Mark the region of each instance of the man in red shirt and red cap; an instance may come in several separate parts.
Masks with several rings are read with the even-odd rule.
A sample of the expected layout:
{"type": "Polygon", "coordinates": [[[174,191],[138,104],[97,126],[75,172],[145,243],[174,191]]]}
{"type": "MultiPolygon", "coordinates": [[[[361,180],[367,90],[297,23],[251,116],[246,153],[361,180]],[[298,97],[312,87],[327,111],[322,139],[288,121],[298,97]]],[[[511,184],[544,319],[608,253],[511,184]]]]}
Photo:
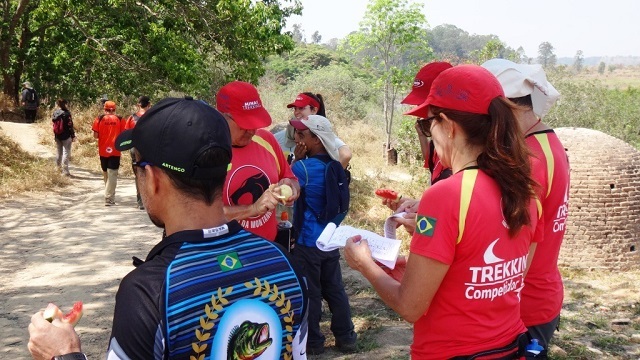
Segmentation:
{"type": "Polygon", "coordinates": [[[125,130],[125,121],[115,113],[116,109],[116,103],[112,101],[106,101],[104,104],[104,113],[95,119],[92,128],[94,134],[94,138],[98,139],[98,147],[103,177],[105,184],[105,206],[111,206],[115,205],[115,191],[117,183],[118,170],[120,165],[120,161],[121,153],[115,147],[115,140],[120,133],[125,130]]]}
{"type": "Polygon", "coordinates": [[[223,115],[229,124],[232,142],[232,163],[227,175],[223,191],[223,198],[225,214],[229,220],[233,219],[238,220],[245,229],[274,242],[277,231],[277,218],[275,210],[279,200],[270,189],[272,184],[281,185],[286,184],[292,188],[292,195],[284,200],[286,206],[292,206],[294,201],[298,198],[300,187],[297,179],[293,173],[275,137],[264,128],[271,125],[272,119],[263,105],[256,88],[248,82],[233,81],[220,89],[216,97],[216,107],[223,115]]]}

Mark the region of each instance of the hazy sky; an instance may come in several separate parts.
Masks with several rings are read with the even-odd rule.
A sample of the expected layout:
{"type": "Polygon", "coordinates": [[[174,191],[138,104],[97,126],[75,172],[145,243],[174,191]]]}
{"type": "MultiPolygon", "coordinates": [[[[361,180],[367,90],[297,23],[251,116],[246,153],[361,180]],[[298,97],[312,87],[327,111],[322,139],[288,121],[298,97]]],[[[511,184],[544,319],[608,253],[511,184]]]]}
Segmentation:
{"type": "MultiPolygon", "coordinates": [[[[577,50],[582,50],[585,57],[594,56],[640,55],[640,0],[581,0],[481,0],[412,0],[424,4],[423,11],[431,28],[441,24],[452,24],[472,34],[486,35],[495,34],[509,46],[515,49],[522,45],[528,57],[536,57],[539,44],[547,40],[552,44],[558,57],[573,57],[577,50]]],[[[290,18],[287,26],[297,23],[301,24],[308,41],[317,29],[321,35],[323,43],[332,38],[343,38],[352,31],[358,30],[359,24],[366,10],[368,0],[301,0],[304,7],[303,16],[290,18]]]]}

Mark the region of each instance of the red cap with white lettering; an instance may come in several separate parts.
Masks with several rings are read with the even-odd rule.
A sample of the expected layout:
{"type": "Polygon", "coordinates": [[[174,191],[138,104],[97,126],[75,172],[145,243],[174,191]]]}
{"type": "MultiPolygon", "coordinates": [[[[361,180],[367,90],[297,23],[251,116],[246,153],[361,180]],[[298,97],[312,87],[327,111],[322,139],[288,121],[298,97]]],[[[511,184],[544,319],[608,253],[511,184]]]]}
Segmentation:
{"type": "Polygon", "coordinates": [[[241,128],[247,130],[253,130],[263,128],[271,125],[272,120],[268,112],[263,106],[257,89],[250,83],[239,81],[234,81],[227,84],[220,89],[216,96],[216,106],[219,111],[223,113],[230,114],[234,122],[241,128]]]}

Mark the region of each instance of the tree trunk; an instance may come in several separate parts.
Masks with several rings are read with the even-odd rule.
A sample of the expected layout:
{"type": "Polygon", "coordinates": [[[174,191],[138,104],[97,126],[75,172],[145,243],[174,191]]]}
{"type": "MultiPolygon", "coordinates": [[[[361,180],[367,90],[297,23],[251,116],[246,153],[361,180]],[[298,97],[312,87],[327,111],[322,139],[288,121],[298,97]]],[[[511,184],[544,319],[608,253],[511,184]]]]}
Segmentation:
{"type": "MultiPolygon", "coordinates": [[[[14,100],[17,106],[19,102],[18,94],[19,88],[19,82],[21,71],[16,81],[16,70],[12,75],[10,64],[10,52],[12,48],[12,41],[15,37],[15,30],[22,19],[30,0],[20,0],[14,14],[9,13],[9,6],[5,5],[3,9],[3,22],[8,25],[3,28],[6,32],[0,33],[0,38],[5,40],[0,42],[0,71],[2,72],[3,88],[3,93],[14,100]]],[[[28,29],[28,20],[24,19],[24,27],[28,29]]],[[[22,42],[25,37],[21,37],[22,42]]],[[[24,55],[20,58],[24,59],[24,55]]],[[[26,15],[28,16],[28,11],[26,15]]]]}
{"type": "Polygon", "coordinates": [[[388,96],[389,84],[388,80],[386,81],[385,82],[384,88],[383,105],[383,111],[385,122],[385,131],[387,136],[386,147],[387,150],[390,149],[390,130],[389,121],[390,123],[389,114],[389,101],[388,96]]]}

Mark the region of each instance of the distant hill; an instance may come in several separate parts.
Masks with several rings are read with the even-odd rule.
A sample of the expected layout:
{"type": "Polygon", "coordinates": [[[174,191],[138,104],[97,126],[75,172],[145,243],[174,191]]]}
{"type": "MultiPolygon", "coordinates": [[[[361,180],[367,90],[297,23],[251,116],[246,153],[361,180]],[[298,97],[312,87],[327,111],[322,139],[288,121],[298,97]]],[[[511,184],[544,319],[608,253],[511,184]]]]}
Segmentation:
{"type": "MultiPolygon", "coordinates": [[[[604,62],[607,65],[613,64],[618,65],[631,66],[640,65],[640,56],[605,56],[601,57],[584,57],[584,66],[597,66],[600,62],[604,62]]],[[[556,64],[563,65],[571,65],[575,62],[573,57],[559,57],[556,64]]]]}

